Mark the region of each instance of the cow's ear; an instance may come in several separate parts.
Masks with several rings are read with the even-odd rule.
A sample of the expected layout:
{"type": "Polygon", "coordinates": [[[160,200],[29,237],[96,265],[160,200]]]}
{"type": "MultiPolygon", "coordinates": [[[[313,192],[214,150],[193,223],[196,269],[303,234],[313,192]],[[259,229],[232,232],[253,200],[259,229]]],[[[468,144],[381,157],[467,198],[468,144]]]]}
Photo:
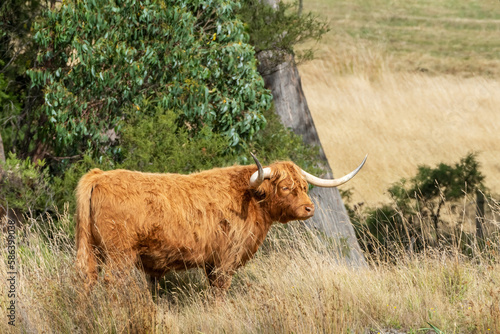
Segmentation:
{"type": "Polygon", "coordinates": [[[259,201],[266,199],[267,195],[268,197],[270,183],[269,180],[265,180],[259,187],[255,188],[250,187],[250,189],[252,192],[254,197],[259,201]]]}

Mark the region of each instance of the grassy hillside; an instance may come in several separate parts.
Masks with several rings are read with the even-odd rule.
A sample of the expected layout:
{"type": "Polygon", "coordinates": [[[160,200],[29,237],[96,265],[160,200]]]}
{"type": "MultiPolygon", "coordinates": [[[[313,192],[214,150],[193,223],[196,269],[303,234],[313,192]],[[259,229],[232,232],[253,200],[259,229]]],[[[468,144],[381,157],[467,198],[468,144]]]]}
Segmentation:
{"type": "Polygon", "coordinates": [[[371,155],[366,167],[349,185],[354,191],[354,201],[371,204],[388,201],[385,191],[392,183],[415,174],[417,165],[456,161],[468,152],[478,152],[487,185],[495,193],[500,193],[500,114],[498,110],[500,99],[500,38],[500,12],[496,1],[451,1],[446,0],[413,2],[401,1],[338,1],[305,1],[306,9],[318,12],[329,20],[332,28],[327,37],[318,46],[317,59],[300,67],[305,93],[322,142],[335,174],[340,175],[352,169],[366,152],[371,155]]]}

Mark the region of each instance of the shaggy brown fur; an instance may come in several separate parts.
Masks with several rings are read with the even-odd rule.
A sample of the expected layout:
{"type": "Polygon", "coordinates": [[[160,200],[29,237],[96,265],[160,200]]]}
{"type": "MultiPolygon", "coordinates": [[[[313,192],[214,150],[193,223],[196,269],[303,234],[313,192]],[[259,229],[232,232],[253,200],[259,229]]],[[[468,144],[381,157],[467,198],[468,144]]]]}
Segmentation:
{"type": "Polygon", "coordinates": [[[257,170],[256,166],[237,166],[210,170],[190,175],[145,173],[123,170],[104,171],[94,169],[82,177],[76,190],[77,202],[77,261],[77,267],[86,277],[88,286],[93,284],[97,278],[98,264],[109,262],[118,265],[118,269],[125,271],[135,265],[154,277],[160,277],[168,271],[198,267],[204,267],[211,285],[224,290],[229,287],[233,273],[253,256],[263,241],[273,222],[287,223],[292,220],[307,219],[313,215],[314,207],[307,193],[307,184],[298,167],[291,162],[278,162],[271,165],[272,177],[266,180],[256,189],[251,189],[249,185],[250,176],[257,170]]]}

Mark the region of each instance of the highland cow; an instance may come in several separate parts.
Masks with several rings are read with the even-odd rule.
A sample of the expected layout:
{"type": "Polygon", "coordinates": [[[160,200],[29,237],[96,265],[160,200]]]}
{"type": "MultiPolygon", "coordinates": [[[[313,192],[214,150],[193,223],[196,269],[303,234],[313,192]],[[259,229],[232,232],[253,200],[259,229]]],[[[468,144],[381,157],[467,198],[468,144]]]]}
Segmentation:
{"type": "Polygon", "coordinates": [[[224,290],[230,286],[232,274],[254,255],[264,240],[273,222],[286,223],[293,220],[304,220],[313,216],[315,208],[307,193],[309,183],[323,187],[335,187],[348,181],[360,170],[366,160],[355,170],[342,178],[331,180],[319,179],[305,172],[292,162],[277,162],[263,169],[258,160],[253,156],[257,165],[218,168],[188,175],[146,173],[124,170],[101,171],[95,168],[82,177],[76,190],[77,202],[76,224],[77,268],[86,278],[86,285],[91,286],[97,279],[99,265],[113,262],[122,272],[136,266],[153,277],[160,277],[169,271],[199,267],[204,268],[211,286],[224,290]]]}

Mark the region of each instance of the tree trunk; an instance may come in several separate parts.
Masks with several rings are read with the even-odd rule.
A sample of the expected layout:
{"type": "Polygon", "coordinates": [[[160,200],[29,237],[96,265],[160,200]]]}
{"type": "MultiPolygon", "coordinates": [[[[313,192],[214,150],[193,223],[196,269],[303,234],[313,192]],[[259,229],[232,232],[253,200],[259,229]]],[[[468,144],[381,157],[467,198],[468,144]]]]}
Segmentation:
{"type": "MultiPolygon", "coordinates": [[[[272,91],[276,113],[280,116],[282,124],[290,128],[296,133],[302,136],[305,143],[319,147],[322,163],[322,168],[328,172],[323,177],[332,178],[333,174],[323,149],[312,118],[302,89],[300,77],[292,56],[285,62],[271,69],[269,60],[271,56],[271,51],[259,52],[259,70],[265,81],[266,87],[272,91]]],[[[337,188],[322,188],[316,187],[311,190],[310,195],[316,207],[315,216],[306,222],[308,226],[318,230],[337,242],[339,253],[348,264],[362,266],[366,265],[366,261],[360,248],[348,215],[339,192],[337,188]]]]}

